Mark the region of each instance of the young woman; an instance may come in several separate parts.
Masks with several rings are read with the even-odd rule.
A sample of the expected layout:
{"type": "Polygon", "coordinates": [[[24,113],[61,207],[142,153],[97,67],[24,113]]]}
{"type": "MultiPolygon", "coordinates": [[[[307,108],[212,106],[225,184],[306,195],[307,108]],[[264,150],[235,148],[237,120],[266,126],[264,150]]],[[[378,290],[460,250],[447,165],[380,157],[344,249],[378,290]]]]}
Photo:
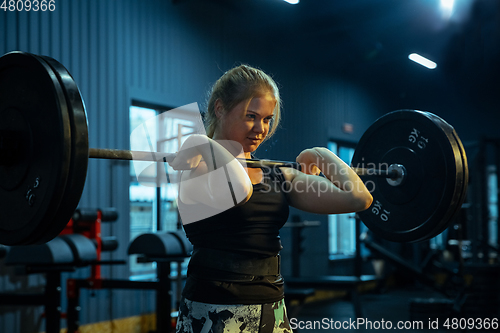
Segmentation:
{"type": "Polygon", "coordinates": [[[302,151],[296,159],[302,166],[302,172],[292,168],[246,168],[243,160],[234,158],[250,158],[259,145],[276,131],[280,118],[280,98],[277,86],[271,77],[260,70],[244,65],[228,70],[217,82],[212,89],[205,117],[207,136],[193,135],[187,139],[171,166],[184,171],[181,178],[178,204],[184,229],[194,249],[188,268],[188,275],[181,302],[176,332],[291,332],[284,304],[283,281],[280,271],[278,254],[282,247],[279,238],[279,230],[287,220],[290,206],[313,213],[329,214],[361,211],[368,208],[372,201],[371,195],[354,171],[326,148],[313,148],[302,151]],[[325,177],[319,177],[321,171],[325,177]]]}

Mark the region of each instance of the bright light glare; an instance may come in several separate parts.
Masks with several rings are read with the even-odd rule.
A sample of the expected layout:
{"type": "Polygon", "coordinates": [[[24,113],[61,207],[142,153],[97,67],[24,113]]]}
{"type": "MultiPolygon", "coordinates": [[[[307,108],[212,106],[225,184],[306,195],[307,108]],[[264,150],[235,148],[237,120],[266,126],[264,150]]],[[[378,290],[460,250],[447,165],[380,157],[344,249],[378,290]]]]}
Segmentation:
{"type": "Polygon", "coordinates": [[[444,18],[450,18],[453,11],[454,5],[455,0],[440,0],[440,4],[442,12],[444,18]]]}
{"type": "Polygon", "coordinates": [[[441,5],[441,8],[444,10],[452,11],[454,4],[455,1],[453,0],[442,0],[440,1],[441,5]]]}
{"type": "Polygon", "coordinates": [[[291,4],[298,4],[299,2],[299,0],[283,0],[291,4]]]}
{"type": "Polygon", "coordinates": [[[418,54],[414,53],[413,53],[408,56],[408,58],[411,60],[417,63],[430,69],[435,69],[437,66],[438,65],[434,62],[418,54]]]}

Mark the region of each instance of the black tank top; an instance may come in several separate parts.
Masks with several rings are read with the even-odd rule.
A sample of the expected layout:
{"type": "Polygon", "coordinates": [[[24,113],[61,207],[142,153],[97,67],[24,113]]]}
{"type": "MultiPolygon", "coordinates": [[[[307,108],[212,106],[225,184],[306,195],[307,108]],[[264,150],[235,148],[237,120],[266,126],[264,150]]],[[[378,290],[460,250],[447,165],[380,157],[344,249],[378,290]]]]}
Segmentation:
{"type": "MultiPolygon", "coordinates": [[[[257,258],[275,256],[282,248],[279,233],[280,228],[286,223],[289,213],[289,207],[286,197],[287,188],[282,174],[279,168],[271,169],[263,168],[263,179],[261,183],[253,185],[253,194],[245,204],[231,208],[221,213],[197,222],[190,223],[183,226],[188,238],[196,249],[205,248],[236,252],[257,258]]],[[[182,296],[193,301],[218,304],[254,304],[274,302],[283,298],[283,281],[281,275],[276,276],[252,277],[248,279],[231,273],[214,270],[199,269],[190,265],[188,271],[188,279],[182,296]]],[[[178,200],[179,209],[189,209],[189,206],[178,200]]]]}

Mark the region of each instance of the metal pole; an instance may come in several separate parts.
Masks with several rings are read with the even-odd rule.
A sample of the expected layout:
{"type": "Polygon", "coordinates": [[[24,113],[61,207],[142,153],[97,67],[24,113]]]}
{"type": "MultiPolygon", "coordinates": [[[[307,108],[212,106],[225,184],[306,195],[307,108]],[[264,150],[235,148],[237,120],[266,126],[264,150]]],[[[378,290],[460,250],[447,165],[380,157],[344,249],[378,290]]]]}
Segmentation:
{"type": "MultiPolygon", "coordinates": [[[[112,149],[107,149],[89,148],[89,158],[108,159],[133,160],[159,162],[163,162],[165,157],[167,163],[172,161],[176,157],[175,153],[150,152],[144,151],[136,151],[112,149]]],[[[300,164],[296,162],[283,161],[267,160],[244,159],[236,158],[250,168],[258,168],[265,167],[269,168],[276,167],[290,167],[298,170],[302,170],[300,164]]],[[[367,168],[361,168],[353,167],[354,172],[361,176],[371,176],[396,179],[402,177],[396,169],[390,169],[386,170],[367,168]]]]}

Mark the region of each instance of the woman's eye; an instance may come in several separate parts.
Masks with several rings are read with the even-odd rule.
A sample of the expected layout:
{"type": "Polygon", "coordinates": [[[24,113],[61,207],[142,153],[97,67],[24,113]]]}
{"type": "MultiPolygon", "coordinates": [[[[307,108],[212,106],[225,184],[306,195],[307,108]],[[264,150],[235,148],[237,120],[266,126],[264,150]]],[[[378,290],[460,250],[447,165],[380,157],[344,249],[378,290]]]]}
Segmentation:
{"type": "Polygon", "coordinates": [[[255,119],[255,115],[251,114],[247,114],[247,118],[248,117],[252,119],[255,119]]]}

